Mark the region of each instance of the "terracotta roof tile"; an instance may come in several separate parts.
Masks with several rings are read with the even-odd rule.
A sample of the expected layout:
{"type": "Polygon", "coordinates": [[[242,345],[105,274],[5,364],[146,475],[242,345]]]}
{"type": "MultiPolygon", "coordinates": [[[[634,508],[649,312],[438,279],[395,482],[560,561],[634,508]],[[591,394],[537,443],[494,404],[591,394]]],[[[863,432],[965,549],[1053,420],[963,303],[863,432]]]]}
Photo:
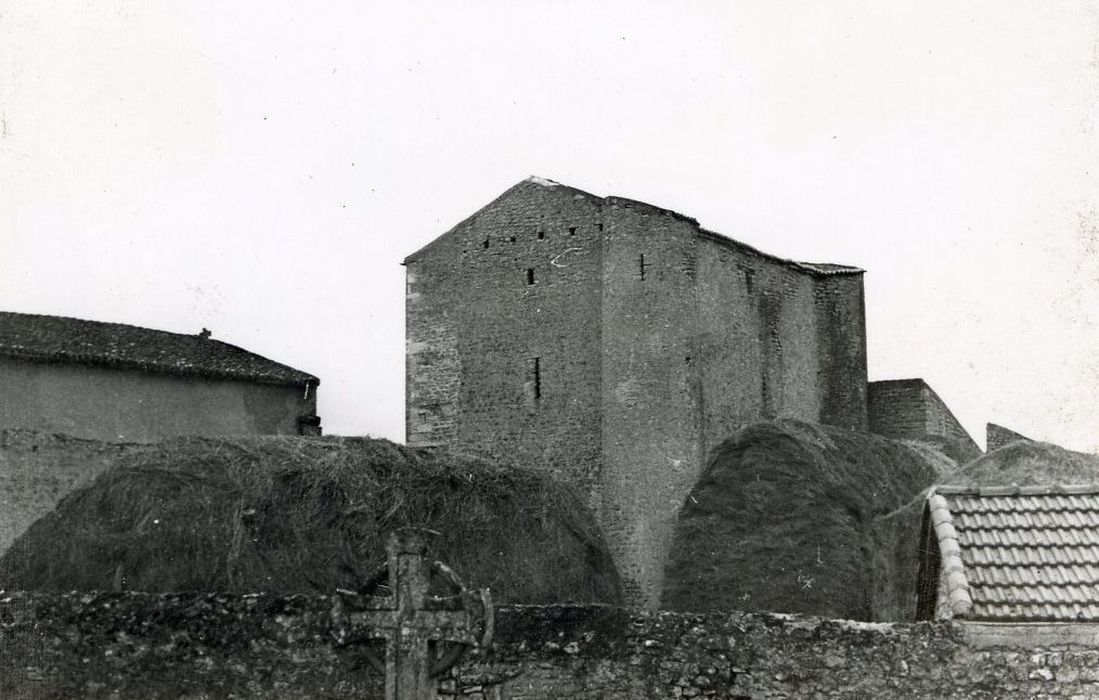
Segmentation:
{"type": "Polygon", "coordinates": [[[36,362],[72,363],[159,373],[293,385],[320,384],[316,377],[223,342],[198,335],[186,335],[127,325],[53,316],[0,312],[0,356],[36,362]]]}
{"type": "Polygon", "coordinates": [[[1000,620],[1099,621],[1099,486],[1025,487],[1010,486],[973,488],[941,487],[929,493],[928,505],[931,522],[939,541],[944,570],[949,554],[959,549],[963,570],[947,577],[947,599],[951,601],[955,587],[964,582],[972,604],[963,615],[971,619],[1000,620]]]}

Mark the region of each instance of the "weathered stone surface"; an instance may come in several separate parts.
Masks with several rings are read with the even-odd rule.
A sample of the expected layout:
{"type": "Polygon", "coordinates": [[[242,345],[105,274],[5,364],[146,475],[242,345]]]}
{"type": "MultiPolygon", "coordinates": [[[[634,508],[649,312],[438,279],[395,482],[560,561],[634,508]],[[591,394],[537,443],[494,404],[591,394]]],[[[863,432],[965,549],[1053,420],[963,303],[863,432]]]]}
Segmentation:
{"type": "Polygon", "coordinates": [[[743,424],[781,416],[857,429],[866,429],[866,355],[862,276],[854,269],[833,276],[835,269],[791,263],[701,229],[695,220],[657,207],[619,197],[600,197],[534,178],[518,185],[407,259],[407,440],[410,445],[447,447],[533,468],[559,470],[586,492],[615,553],[631,602],[655,606],[677,511],[694,484],[708,451],[743,424]]]}
{"type": "MultiPolygon", "coordinates": [[[[690,697],[741,698],[785,697],[828,698],[1020,698],[1038,696],[1095,697],[1099,650],[1078,648],[972,649],[955,623],[871,624],[763,614],[725,613],[642,613],[601,606],[519,607],[499,608],[496,642],[455,667],[440,686],[444,696],[468,698],[627,700],[690,697]]],[[[33,700],[41,698],[376,698],[381,696],[380,677],[350,651],[333,645],[329,598],[255,596],[7,593],[0,598],[0,697],[33,700]]]]}

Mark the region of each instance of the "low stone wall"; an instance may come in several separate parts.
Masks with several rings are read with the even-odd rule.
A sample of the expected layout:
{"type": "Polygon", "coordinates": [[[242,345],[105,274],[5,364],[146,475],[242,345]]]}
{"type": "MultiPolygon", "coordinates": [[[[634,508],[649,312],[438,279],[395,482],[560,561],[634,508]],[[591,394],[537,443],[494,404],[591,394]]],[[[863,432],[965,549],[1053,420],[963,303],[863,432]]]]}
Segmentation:
{"type": "MultiPolygon", "coordinates": [[[[928,698],[1099,697],[1099,649],[1057,645],[1027,648],[969,646],[961,627],[953,624],[870,624],[748,613],[646,613],[599,606],[500,607],[493,646],[469,657],[442,681],[443,694],[481,700],[690,698],[928,698]]],[[[33,700],[48,698],[380,698],[380,678],[353,648],[336,648],[331,642],[330,599],[323,597],[230,596],[206,594],[49,594],[12,592],[0,594],[0,697],[33,700]]]]}

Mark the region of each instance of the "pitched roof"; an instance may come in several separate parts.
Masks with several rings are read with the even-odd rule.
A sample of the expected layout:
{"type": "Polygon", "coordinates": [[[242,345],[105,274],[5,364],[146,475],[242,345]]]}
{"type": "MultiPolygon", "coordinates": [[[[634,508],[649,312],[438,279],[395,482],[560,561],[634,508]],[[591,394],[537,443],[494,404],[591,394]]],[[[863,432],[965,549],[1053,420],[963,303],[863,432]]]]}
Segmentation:
{"type": "Polygon", "coordinates": [[[1099,621],[1099,486],[1075,486],[937,487],[928,494],[928,524],[935,529],[947,591],[938,591],[955,616],[969,619],[1007,621],[1099,621]]]}
{"type": "Polygon", "coordinates": [[[316,377],[226,343],[199,335],[186,335],[121,324],[54,316],[0,312],[0,356],[39,362],[73,363],[150,372],[293,385],[320,384],[316,377]]]}
{"type": "MultiPolygon", "coordinates": [[[[702,228],[697,220],[675,211],[630,198],[612,195],[601,197],[579,189],[537,176],[530,176],[507,190],[502,194],[454,227],[449,230],[454,230],[511,193],[520,187],[531,185],[549,188],[559,188],[562,192],[595,200],[601,204],[620,205],[628,208],[637,207],[684,221],[692,225],[700,236],[713,240],[728,247],[744,250],[772,261],[815,276],[826,276],[860,274],[866,272],[861,268],[839,264],[800,262],[784,258],[768,253],[719,233],[702,228]]],[[[425,251],[446,234],[443,234],[405,258],[402,264],[413,262],[425,251]]]]}

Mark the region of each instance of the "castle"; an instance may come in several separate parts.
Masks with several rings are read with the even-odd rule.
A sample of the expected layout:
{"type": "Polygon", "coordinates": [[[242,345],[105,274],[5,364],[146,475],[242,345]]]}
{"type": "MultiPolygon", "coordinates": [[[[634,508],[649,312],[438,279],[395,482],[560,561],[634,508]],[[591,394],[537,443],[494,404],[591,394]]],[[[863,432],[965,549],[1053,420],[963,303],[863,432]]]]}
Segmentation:
{"type": "MultiPolygon", "coordinates": [[[[766,418],[794,418],[866,432],[870,426],[862,270],[844,265],[795,262],[770,255],[701,227],[695,220],[671,211],[621,197],[601,197],[542,178],[528,178],[406,259],[406,416],[407,444],[472,453],[561,473],[586,493],[609,538],[633,601],[654,605],[676,515],[712,448],[743,425],[766,418]]],[[[929,426],[928,420],[913,419],[910,426],[877,420],[891,430],[929,426]]],[[[911,405],[925,412],[938,396],[911,405]]]]}

